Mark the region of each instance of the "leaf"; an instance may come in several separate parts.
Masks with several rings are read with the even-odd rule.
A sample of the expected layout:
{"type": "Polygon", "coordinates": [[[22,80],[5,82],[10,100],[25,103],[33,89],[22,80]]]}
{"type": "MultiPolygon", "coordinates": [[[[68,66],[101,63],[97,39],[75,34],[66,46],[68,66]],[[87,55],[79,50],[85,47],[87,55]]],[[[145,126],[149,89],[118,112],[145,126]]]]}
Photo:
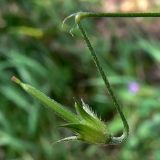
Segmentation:
{"type": "Polygon", "coordinates": [[[139,44],[142,49],[143,49],[151,56],[158,62],[160,62],[160,49],[159,45],[154,42],[147,41],[142,39],[143,40],[140,40],[139,44]]]}

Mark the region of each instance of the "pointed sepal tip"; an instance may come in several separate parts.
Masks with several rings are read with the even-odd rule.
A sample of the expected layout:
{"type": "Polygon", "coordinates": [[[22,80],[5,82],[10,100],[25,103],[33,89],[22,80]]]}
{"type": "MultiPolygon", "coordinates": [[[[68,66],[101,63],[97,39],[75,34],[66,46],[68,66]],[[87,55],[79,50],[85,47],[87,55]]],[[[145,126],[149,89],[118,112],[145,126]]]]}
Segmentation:
{"type": "Polygon", "coordinates": [[[20,79],[16,78],[18,77],[12,76],[11,79],[12,81],[18,84],[22,83],[21,82],[20,79]]]}

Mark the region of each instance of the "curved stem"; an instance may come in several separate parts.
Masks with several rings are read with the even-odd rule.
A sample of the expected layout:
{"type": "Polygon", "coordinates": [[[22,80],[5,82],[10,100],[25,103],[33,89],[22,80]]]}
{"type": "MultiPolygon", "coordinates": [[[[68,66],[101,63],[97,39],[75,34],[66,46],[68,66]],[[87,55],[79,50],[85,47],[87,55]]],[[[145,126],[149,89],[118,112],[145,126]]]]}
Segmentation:
{"type": "Polygon", "coordinates": [[[83,27],[80,22],[84,19],[86,18],[95,17],[113,17],[111,18],[117,17],[121,18],[128,17],[160,17],[160,13],[153,12],[147,13],[140,13],[136,12],[128,13],[102,13],[84,12],[77,12],[79,13],[75,13],[70,16],[67,17],[64,21],[64,22],[70,18],[74,16],[75,16],[75,21],[79,28],[89,49],[95,64],[100,74],[101,75],[106,86],[109,94],[118,112],[119,113],[122,120],[124,126],[124,130],[122,136],[120,137],[112,137],[110,144],[118,144],[120,143],[128,137],[129,131],[129,126],[125,117],[117,100],[113,92],[109,82],[103,70],[103,69],[100,64],[95,51],[92,46],[90,41],[83,27]]]}
{"type": "Polygon", "coordinates": [[[102,67],[101,66],[96,54],[96,53],[91,44],[89,39],[86,34],[81,24],[79,23],[78,22],[78,26],[82,34],[87,45],[89,49],[95,64],[99,72],[102,77],[107,88],[109,94],[118,112],[119,113],[123,123],[124,127],[124,132],[122,136],[120,137],[113,137],[113,139],[111,143],[113,144],[117,144],[119,143],[127,137],[129,133],[129,126],[123,113],[115,96],[112,90],[109,82],[104,72],[102,67]]]}

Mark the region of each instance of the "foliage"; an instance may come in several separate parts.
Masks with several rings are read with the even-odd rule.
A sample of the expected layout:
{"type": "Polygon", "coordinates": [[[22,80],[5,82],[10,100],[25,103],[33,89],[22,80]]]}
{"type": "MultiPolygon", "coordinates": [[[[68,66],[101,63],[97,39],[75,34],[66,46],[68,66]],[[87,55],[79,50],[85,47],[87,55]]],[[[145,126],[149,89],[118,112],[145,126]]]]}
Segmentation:
{"type": "Polygon", "coordinates": [[[64,18],[71,13],[81,10],[94,10],[96,6],[101,6],[100,1],[75,1],[67,0],[63,1],[53,0],[55,1],[48,0],[44,3],[42,0],[12,1],[1,0],[0,5],[0,100],[0,159],[44,160],[57,159],[96,159],[124,159],[128,160],[139,159],[153,159],[158,160],[160,156],[159,152],[160,144],[159,135],[160,131],[159,126],[160,121],[159,90],[159,79],[158,75],[159,71],[158,42],[158,34],[153,34],[152,26],[159,19],[147,19],[139,21],[116,19],[100,20],[85,22],[85,28],[89,31],[89,35],[102,63],[105,70],[109,71],[109,79],[112,84],[127,115],[131,129],[131,133],[127,142],[121,146],[109,147],[102,147],[80,143],[73,143],[59,144],[55,147],[50,144],[64,135],[71,135],[68,131],[60,130],[60,135],[57,131],[56,126],[61,123],[49,110],[42,108],[39,104],[18,88],[10,81],[11,75],[16,75],[26,82],[32,84],[46,93],[58,101],[68,106],[72,106],[73,96],[84,98],[103,119],[109,122],[109,126],[112,131],[118,135],[122,129],[121,123],[117,114],[113,114],[114,110],[110,101],[106,96],[103,82],[97,73],[90,59],[87,48],[83,44],[80,33],[75,29],[73,31],[76,38],[72,38],[66,31],[72,26],[65,25],[65,29],[62,29],[61,25],[64,18]],[[139,87],[137,91],[133,92],[130,88],[134,81],[139,87]],[[151,29],[147,30],[145,26],[150,26],[151,29]]]}

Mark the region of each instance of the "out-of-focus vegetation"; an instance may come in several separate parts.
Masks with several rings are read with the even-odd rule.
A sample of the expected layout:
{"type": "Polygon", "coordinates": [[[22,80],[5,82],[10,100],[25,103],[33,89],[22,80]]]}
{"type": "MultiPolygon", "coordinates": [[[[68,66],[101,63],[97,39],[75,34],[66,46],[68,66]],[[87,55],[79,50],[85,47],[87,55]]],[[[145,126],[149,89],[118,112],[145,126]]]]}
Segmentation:
{"type": "MultiPolygon", "coordinates": [[[[103,120],[107,121],[110,129],[115,134],[120,134],[122,130],[122,126],[121,121],[110,100],[106,95],[105,87],[102,80],[96,70],[91,58],[88,50],[84,44],[81,34],[74,28],[74,38],[68,34],[68,30],[74,25],[73,20],[66,24],[63,30],[61,26],[63,19],[71,13],[83,10],[88,11],[127,11],[127,2],[123,1],[119,4],[120,8],[115,8],[112,6],[117,6],[117,1],[81,0],[76,1],[72,0],[14,0],[10,1],[2,0],[0,2],[0,159],[5,160],[65,160],[82,159],[103,160],[110,159],[114,160],[118,159],[129,160],[141,159],[148,160],[160,160],[160,149],[160,96],[159,92],[160,86],[160,52],[159,41],[160,37],[159,30],[160,23],[159,18],[118,19],[97,19],[83,22],[86,28],[105,71],[107,72],[111,83],[127,116],[131,130],[129,139],[125,144],[118,146],[111,146],[103,147],[76,142],[64,143],[53,146],[52,142],[71,134],[68,130],[58,128],[62,121],[50,110],[43,107],[10,81],[10,77],[14,75],[18,76],[24,81],[31,84],[44,92],[49,96],[73,109],[73,97],[82,98],[101,116],[103,120]]],[[[141,6],[147,5],[142,11],[159,9],[158,0],[149,2],[142,0],[144,2],[141,6]]],[[[139,6],[130,0],[128,6],[139,6]]],[[[140,7],[136,10],[141,11],[140,7]]]]}

